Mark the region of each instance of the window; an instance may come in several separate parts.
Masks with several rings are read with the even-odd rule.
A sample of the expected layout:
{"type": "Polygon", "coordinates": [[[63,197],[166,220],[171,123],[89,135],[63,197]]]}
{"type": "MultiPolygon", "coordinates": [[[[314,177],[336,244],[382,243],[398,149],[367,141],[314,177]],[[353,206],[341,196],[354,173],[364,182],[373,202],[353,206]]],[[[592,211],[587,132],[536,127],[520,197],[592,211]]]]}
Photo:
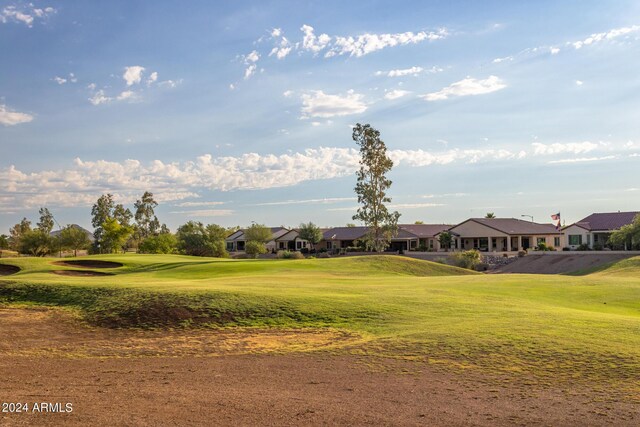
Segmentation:
{"type": "Polygon", "coordinates": [[[329,250],[333,249],[332,248],[332,243],[331,241],[327,241],[326,244],[326,248],[329,250]]]}
{"type": "Polygon", "coordinates": [[[554,247],[559,247],[560,245],[560,237],[554,237],[554,247]]]}
{"type": "Polygon", "coordinates": [[[434,245],[434,243],[432,239],[429,239],[429,248],[432,249],[433,249],[434,245]]]}
{"type": "Polygon", "coordinates": [[[538,237],[537,240],[537,244],[538,246],[541,242],[542,243],[546,244],[546,238],[544,237],[538,237]]]}
{"type": "Polygon", "coordinates": [[[301,241],[297,241],[296,243],[296,247],[298,250],[302,248],[302,243],[301,241]]]}
{"type": "Polygon", "coordinates": [[[410,243],[410,247],[411,249],[415,249],[417,246],[417,241],[413,240],[410,243]]]}
{"type": "Polygon", "coordinates": [[[582,235],[569,235],[569,245],[576,246],[578,246],[582,244],[582,235]]]}
{"type": "Polygon", "coordinates": [[[586,238],[587,244],[588,245],[590,245],[590,239],[591,235],[589,234],[587,234],[587,240],[586,238]]]}

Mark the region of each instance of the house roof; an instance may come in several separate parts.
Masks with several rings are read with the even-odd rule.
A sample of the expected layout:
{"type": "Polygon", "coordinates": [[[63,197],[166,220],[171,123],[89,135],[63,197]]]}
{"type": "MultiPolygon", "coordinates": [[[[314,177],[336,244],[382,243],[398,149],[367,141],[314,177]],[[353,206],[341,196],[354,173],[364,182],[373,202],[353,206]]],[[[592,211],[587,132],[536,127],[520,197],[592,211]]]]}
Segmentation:
{"type": "Polygon", "coordinates": [[[579,221],[575,224],[590,231],[611,231],[619,229],[623,226],[632,223],[635,216],[640,214],[637,210],[630,212],[595,213],[594,213],[579,221]]]}
{"type": "Polygon", "coordinates": [[[339,227],[333,228],[326,230],[323,234],[323,240],[355,240],[364,236],[368,232],[368,227],[358,226],[356,227],[339,227]]]}
{"type": "Polygon", "coordinates": [[[399,226],[400,230],[405,230],[417,237],[421,238],[434,237],[439,233],[446,230],[450,229],[453,225],[441,224],[404,224],[399,226]]]}
{"type": "MultiPolygon", "coordinates": [[[[244,236],[246,229],[240,229],[229,236],[224,240],[226,241],[241,240],[244,240],[244,236]]],[[[286,228],[282,227],[269,227],[270,232],[271,230],[272,236],[272,240],[273,240],[276,234],[282,231],[288,231],[286,228]]]]}
{"type": "Polygon", "coordinates": [[[506,234],[513,235],[549,234],[561,234],[553,224],[543,224],[512,218],[471,218],[453,227],[452,230],[466,222],[473,221],[506,234]]]}

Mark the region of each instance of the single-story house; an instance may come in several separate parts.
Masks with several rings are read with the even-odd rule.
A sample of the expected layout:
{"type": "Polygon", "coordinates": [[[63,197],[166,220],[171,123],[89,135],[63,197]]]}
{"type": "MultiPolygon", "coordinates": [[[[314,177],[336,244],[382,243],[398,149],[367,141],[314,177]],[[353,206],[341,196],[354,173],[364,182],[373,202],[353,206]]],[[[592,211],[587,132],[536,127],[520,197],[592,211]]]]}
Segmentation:
{"type": "MultiPolygon", "coordinates": [[[[440,247],[437,236],[441,232],[446,230],[452,226],[441,224],[400,224],[398,227],[398,233],[392,238],[388,250],[395,251],[403,251],[416,250],[421,247],[428,249],[438,250],[440,247]]],[[[323,234],[323,240],[317,247],[329,250],[339,249],[356,246],[356,241],[365,237],[368,231],[368,227],[360,226],[354,227],[337,227],[326,230],[323,234]]]]}
{"type": "MultiPolygon", "coordinates": [[[[310,242],[304,239],[301,239],[299,235],[299,228],[294,228],[276,238],[275,241],[277,250],[299,251],[303,249],[310,248],[312,246],[310,242]]],[[[320,228],[320,231],[324,233],[324,232],[328,230],[327,228],[320,228]]]]}
{"type": "Polygon", "coordinates": [[[553,224],[543,224],[511,218],[472,218],[448,229],[453,235],[456,242],[455,247],[464,250],[476,249],[489,252],[508,252],[535,248],[538,244],[542,243],[555,248],[561,247],[563,232],[556,229],[553,224]]]}
{"type": "MultiPolygon", "coordinates": [[[[225,239],[227,251],[232,252],[240,252],[245,250],[246,239],[245,234],[246,229],[242,229],[235,232],[229,236],[225,239]]],[[[289,230],[283,227],[271,227],[270,230],[272,234],[271,240],[265,244],[268,251],[272,252],[277,249],[276,239],[285,234],[289,232],[289,230]]]]}
{"type": "Polygon", "coordinates": [[[619,229],[625,225],[631,224],[636,216],[640,214],[640,212],[635,211],[632,212],[594,213],[579,221],[563,228],[565,239],[565,246],[572,249],[576,249],[584,244],[591,249],[608,247],[610,234],[619,229]]]}

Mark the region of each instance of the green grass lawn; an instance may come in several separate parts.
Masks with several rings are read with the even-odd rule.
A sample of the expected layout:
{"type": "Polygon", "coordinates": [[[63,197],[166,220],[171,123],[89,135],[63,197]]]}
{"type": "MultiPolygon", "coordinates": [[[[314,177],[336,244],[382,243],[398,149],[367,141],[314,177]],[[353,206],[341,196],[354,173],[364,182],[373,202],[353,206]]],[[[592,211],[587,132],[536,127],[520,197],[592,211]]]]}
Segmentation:
{"type": "Polygon", "coordinates": [[[129,327],[209,325],[215,326],[284,327],[327,327],[343,329],[359,334],[363,339],[347,351],[420,360],[448,367],[502,373],[517,373],[543,381],[562,379],[568,381],[589,380],[592,384],[640,392],[640,258],[633,258],[585,276],[541,275],[485,275],[425,261],[393,256],[298,260],[225,260],[174,256],[127,255],[97,257],[123,263],[123,267],[109,270],[115,275],[103,277],[71,277],[54,275],[50,271],[68,269],[50,264],[56,260],[27,258],[1,259],[0,263],[16,265],[23,269],[20,273],[0,278],[0,301],[7,303],[50,304],[77,309],[88,321],[99,325],[129,327]]]}

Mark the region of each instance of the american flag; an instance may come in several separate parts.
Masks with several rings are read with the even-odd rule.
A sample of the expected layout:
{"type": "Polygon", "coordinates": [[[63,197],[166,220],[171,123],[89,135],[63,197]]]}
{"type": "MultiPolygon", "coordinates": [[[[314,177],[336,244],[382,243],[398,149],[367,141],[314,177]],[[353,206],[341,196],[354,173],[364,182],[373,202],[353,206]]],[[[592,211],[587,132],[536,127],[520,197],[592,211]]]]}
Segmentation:
{"type": "Polygon", "coordinates": [[[561,226],[561,216],[559,212],[556,214],[552,214],[551,216],[552,220],[557,221],[556,225],[555,223],[556,230],[560,230],[561,226]]]}

